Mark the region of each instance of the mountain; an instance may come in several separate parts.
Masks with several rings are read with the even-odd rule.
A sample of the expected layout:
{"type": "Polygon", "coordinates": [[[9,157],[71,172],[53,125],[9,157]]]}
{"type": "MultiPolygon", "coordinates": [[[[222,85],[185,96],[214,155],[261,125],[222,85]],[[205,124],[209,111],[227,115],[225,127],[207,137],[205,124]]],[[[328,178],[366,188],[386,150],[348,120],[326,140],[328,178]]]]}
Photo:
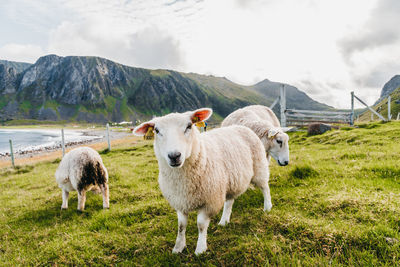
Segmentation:
{"type": "MultiPolygon", "coordinates": [[[[387,98],[390,94],[391,98],[391,113],[392,119],[396,119],[400,110],[400,75],[396,75],[390,79],[383,87],[381,91],[381,95],[379,99],[375,103],[372,108],[384,117],[387,118],[388,116],[388,100],[387,98]]],[[[371,113],[369,110],[365,109],[359,117],[359,121],[371,121],[371,113]]],[[[374,115],[374,119],[376,120],[378,116],[374,115]]]]}
{"type": "MultiPolygon", "coordinates": [[[[78,57],[74,56],[64,57],[49,55],[38,59],[36,63],[19,73],[10,63],[0,65],[0,120],[15,119],[61,120],[99,122],[144,119],[151,118],[152,115],[160,115],[175,111],[181,112],[205,106],[212,107],[215,113],[214,120],[220,120],[234,110],[247,105],[255,104],[270,105],[279,94],[279,84],[266,80],[253,86],[243,86],[232,82],[225,78],[189,73],[182,73],[170,70],[151,70],[126,66],[103,58],[95,57],[78,57]]],[[[316,102],[295,87],[287,85],[287,108],[324,109],[333,109],[326,105],[316,102]]]]}
{"type": "Polygon", "coordinates": [[[395,75],[384,85],[381,91],[380,97],[376,102],[374,105],[376,105],[381,101],[392,93],[392,92],[400,87],[400,75],[395,75]]]}
{"type": "Polygon", "coordinates": [[[30,66],[33,64],[22,62],[17,62],[4,60],[0,60],[0,64],[3,65],[4,65],[9,68],[13,68],[17,73],[23,72],[25,70],[30,66]]]}
{"type": "MultiPolygon", "coordinates": [[[[334,109],[324,104],[320,103],[312,99],[306,94],[295,87],[285,83],[287,108],[292,109],[300,109],[319,110],[334,109]]],[[[274,99],[280,95],[280,88],[282,83],[273,82],[266,79],[250,87],[250,89],[261,94],[267,98],[274,99]]]]}

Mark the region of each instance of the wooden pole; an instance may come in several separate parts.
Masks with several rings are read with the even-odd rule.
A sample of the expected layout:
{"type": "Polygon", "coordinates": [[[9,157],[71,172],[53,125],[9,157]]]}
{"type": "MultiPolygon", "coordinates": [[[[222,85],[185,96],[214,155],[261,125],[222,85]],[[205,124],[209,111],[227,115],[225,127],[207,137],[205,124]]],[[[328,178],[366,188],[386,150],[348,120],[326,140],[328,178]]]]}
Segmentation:
{"type": "Polygon", "coordinates": [[[363,101],[355,95],[354,96],[358,101],[364,105],[373,113],[379,118],[384,121],[386,121],[386,120],[383,116],[378,113],[373,109],[370,107],[363,101]]]}
{"type": "Polygon", "coordinates": [[[286,127],[286,117],[285,113],[286,109],[286,102],[285,85],[283,84],[281,84],[280,93],[280,111],[281,123],[281,127],[286,127]]]}
{"type": "Polygon", "coordinates": [[[108,151],[111,151],[110,134],[109,136],[109,125],[107,122],[106,127],[106,134],[108,145],[108,151]]]}
{"type": "Polygon", "coordinates": [[[389,94],[388,99],[388,121],[392,120],[391,119],[391,97],[389,94]]]}
{"type": "Polygon", "coordinates": [[[62,143],[62,157],[64,157],[65,153],[65,140],[64,133],[64,129],[61,129],[62,141],[61,145],[62,143]]]}
{"type": "Polygon", "coordinates": [[[10,147],[10,153],[11,157],[12,167],[15,168],[15,162],[14,157],[13,146],[11,138],[9,141],[10,147]]]}
{"type": "Polygon", "coordinates": [[[354,124],[354,91],[352,91],[351,94],[351,108],[350,121],[350,125],[353,126],[354,124]]]}
{"type": "Polygon", "coordinates": [[[269,108],[272,109],[273,109],[278,102],[279,102],[280,98],[281,97],[277,97],[274,101],[269,108]]]}

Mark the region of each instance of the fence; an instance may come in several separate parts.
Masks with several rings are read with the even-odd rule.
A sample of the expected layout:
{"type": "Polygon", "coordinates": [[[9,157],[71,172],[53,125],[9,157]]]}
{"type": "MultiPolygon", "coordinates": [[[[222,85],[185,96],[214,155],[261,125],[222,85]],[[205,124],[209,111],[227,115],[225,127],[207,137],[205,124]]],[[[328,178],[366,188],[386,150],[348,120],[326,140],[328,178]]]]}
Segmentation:
{"type": "MultiPolygon", "coordinates": [[[[352,110],[354,115],[354,99],[356,99],[362,104],[368,108],[371,112],[371,120],[373,120],[373,116],[374,114],[380,119],[383,121],[390,121],[392,117],[391,112],[391,98],[390,94],[387,98],[388,116],[387,120],[386,118],[385,118],[371,107],[369,106],[362,100],[353,93],[355,92],[351,92],[352,100],[352,110]]],[[[398,121],[399,116],[398,114],[397,119],[398,121]]]]}
{"type": "MultiPolygon", "coordinates": [[[[12,139],[9,139],[10,149],[10,156],[13,169],[14,167],[15,169],[15,158],[13,144],[12,139]]],[[[65,153],[65,142],[64,129],[61,129],[61,143],[62,153],[62,157],[64,157],[65,153]]],[[[111,151],[111,143],[109,131],[110,131],[109,126],[109,125],[107,122],[106,129],[106,138],[108,146],[108,151],[111,151]]]]}
{"type": "MultiPolygon", "coordinates": [[[[365,102],[355,95],[354,92],[351,92],[351,107],[350,111],[323,111],[309,110],[287,109],[286,106],[286,91],[285,86],[286,85],[282,84],[280,90],[280,95],[273,102],[270,107],[272,109],[280,102],[280,111],[281,125],[282,127],[291,126],[304,126],[310,123],[317,122],[325,123],[348,124],[352,126],[354,125],[354,101],[355,99],[368,108],[372,113],[371,115],[375,114],[378,118],[384,121],[390,121],[392,116],[391,115],[391,98],[392,97],[388,96],[388,117],[387,119],[365,103],[365,102]]],[[[398,120],[400,116],[400,112],[397,116],[398,120]]]]}
{"type": "Polygon", "coordinates": [[[270,107],[272,109],[279,101],[280,105],[280,111],[281,125],[282,127],[293,126],[304,126],[310,123],[316,122],[329,123],[334,123],[353,124],[354,111],[350,112],[338,111],[322,111],[310,110],[288,109],[286,107],[286,89],[284,84],[282,84],[280,90],[280,96],[274,100],[270,107]]]}

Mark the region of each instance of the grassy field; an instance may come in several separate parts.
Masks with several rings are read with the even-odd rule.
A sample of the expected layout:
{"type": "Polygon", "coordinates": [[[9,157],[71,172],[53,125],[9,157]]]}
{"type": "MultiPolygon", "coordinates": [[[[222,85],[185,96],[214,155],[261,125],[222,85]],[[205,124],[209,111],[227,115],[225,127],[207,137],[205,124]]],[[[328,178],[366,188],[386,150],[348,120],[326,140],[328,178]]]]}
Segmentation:
{"type": "Polygon", "coordinates": [[[286,167],[279,167],[274,161],[271,166],[271,189],[273,208],[269,214],[264,214],[262,193],[257,189],[250,189],[235,202],[230,225],[223,227],[217,225],[220,214],[211,221],[208,238],[208,252],[198,257],[194,255],[197,236],[195,214],[191,214],[187,231],[187,247],[181,255],[175,255],[171,253],[176,237],[177,225],[175,213],[162,196],[157,183],[157,162],[154,156],[151,142],[127,143],[102,156],[110,174],[110,210],[102,210],[101,195],[89,194],[85,211],[81,213],[76,211],[77,200],[76,193],[71,193],[69,210],[61,212],[61,191],[54,181],[54,173],[59,161],[39,163],[33,166],[22,166],[15,170],[0,169],[0,265],[109,265],[113,264],[150,266],[187,264],[192,265],[280,265],[305,265],[312,266],[339,265],[386,266],[400,265],[400,122],[360,124],[358,129],[344,128],[326,133],[320,136],[309,137],[301,133],[291,133],[291,164],[286,167]]]}

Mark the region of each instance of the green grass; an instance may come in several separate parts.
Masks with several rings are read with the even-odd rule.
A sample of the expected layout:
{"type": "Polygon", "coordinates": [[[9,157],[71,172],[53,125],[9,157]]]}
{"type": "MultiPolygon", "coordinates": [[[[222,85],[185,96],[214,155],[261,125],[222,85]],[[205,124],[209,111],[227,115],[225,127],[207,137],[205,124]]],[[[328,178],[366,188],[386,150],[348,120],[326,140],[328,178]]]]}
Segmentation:
{"type": "Polygon", "coordinates": [[[158,170],[151,143],[145,142],[116,149],[101,155],[110,173],[110,210],[102,210],[101,195],[88,194],[86,211],[81,213],[76,211],[77,199],[75,192],[70,195],[70,209],[61,212],[61,192],[54,180],[54,173],[59,161],[21,167],[16,170],[0,170],[0,265],[108,265],[112,264],[156,266],[165,265],[263,265],[286,266],[290,265],[323,266],[330,265],[391,266],[400,264],[400,153],[400,122],[376,123],[363,128],[330,131],[322,135],[309,137],[303,132],[291,134],[291,161],[288,167],[280,167],[272,161],[270,182],[273,207],[269,214],[263,212],[263,198],[259,189],[250,189],[236,200],[233,209],[231,223],[224,228],[217,225],[220,214],[212,219],[208,233],[208,252],[198,257],[194,255],[197,236],[196,218],[194,213],[190,215],[187,233],[187,247],[181,255],[175,255],[171,253],[176,237],[177,225],[175,213],[162,196],[157,183],[158,170]]]}
{"type": "Polygon", "coordinates": [[[20,105],[19,107],[21,111],[25,113],[30,112],[28,111],[32,108],[32,104],[28,101],[23,101],[20,105]]]}

